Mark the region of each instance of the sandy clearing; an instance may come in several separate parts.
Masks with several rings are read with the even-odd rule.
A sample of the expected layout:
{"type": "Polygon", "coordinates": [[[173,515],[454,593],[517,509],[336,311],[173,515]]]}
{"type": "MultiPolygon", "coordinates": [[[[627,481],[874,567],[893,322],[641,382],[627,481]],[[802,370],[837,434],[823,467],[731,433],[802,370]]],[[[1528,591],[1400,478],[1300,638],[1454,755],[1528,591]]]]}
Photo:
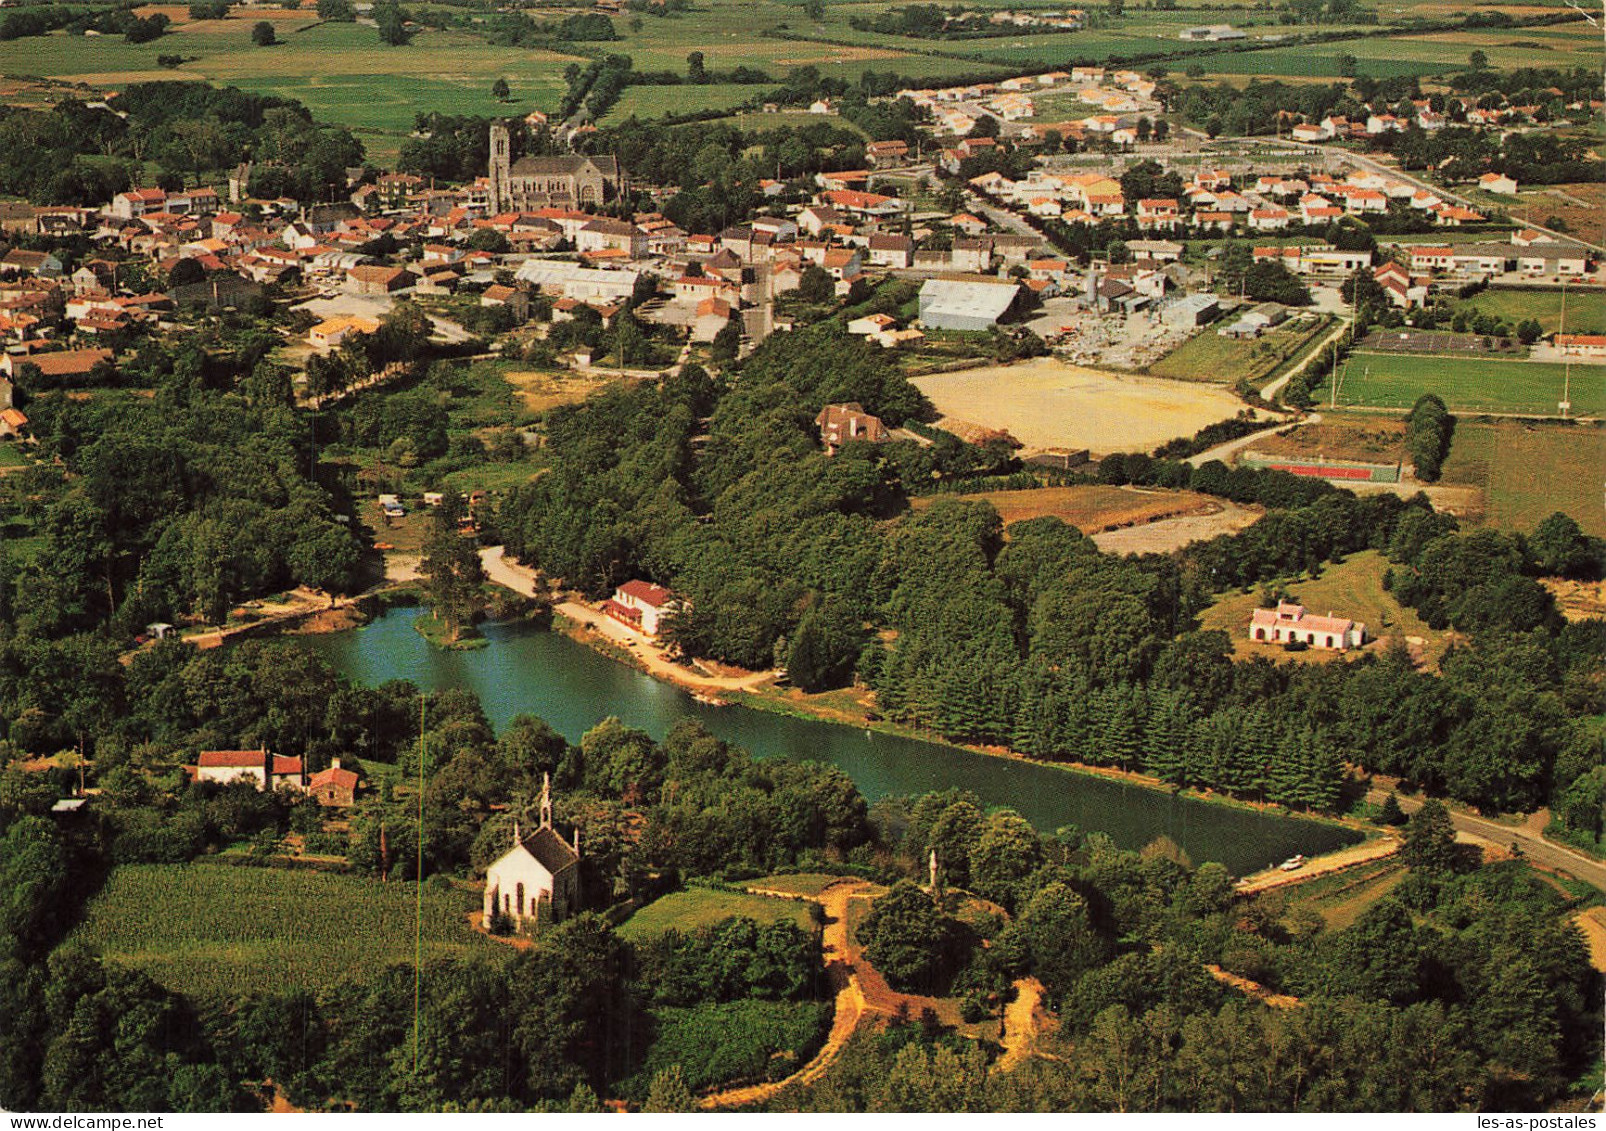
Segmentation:
{"type": "Polygon", "coordinates": [[[1117,375],[1045,358],[1015,365],[986,367],[914,378],[913,382],[944,416],[1008,431],[1029,448],[1086,448],[1096,453],[1149,450],[1174,437],[1189,436],[1206,425],[1235,416],[1245,405],[1232,393],[1213,386],[1148,377],[1117,375]]]}
{"type": "Polygon", "coordinates": [[[1585,936],[1589,948],[1591,964],[1599,971],[1606,972],[1606,908],[1595,907],[1579,913],[1574,919],[1585,936]]]}
{"type": "Polygon", "coordinates": [[[1183,515],[1143,524],[1100,532],[1091,537],[1102,552],[1120,554],[1169,553],[1193,542],[1239,532],[1256,522],[1264,514],[1261,510],[1223,501],[1210,513],[1183,515]]]}

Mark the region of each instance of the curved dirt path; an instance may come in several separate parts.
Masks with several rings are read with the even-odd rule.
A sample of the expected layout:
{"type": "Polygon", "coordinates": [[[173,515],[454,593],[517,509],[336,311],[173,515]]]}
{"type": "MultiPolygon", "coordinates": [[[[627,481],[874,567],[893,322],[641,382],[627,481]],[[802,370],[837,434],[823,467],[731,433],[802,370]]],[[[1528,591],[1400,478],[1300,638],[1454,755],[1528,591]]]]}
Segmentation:
{"type": "Polygon", "coordinates": [[[826,888],[815,900],[825,908],[826,922],[822,938],[827,974],[836,988],[834,1021],[826,1042],[806,1065],[781,1081],[752,1085],[714,1093],[700,1099],[700,1107],[708,1110],[759,1103],[769,1099],[791,1085],[812,1083],[820,1079],[835,1061],[857,1028],[867,1009],[865,997],[849,955],[847,921],[847,907],[852,896],[870,885],[865,881],[845,881],[826,888]]]}
{"type": "Polygon", "coordinates": [[[1001,1042],[1005,1050],[994,1066],[996,1071],[1005,1072],[1013,1069],[1034,1053],[1033,1044],[1038,1031],[1038,1011],[1044,991],[1042,984],[1034,976],[1015,981],[1015,997],[1004,1007],[1004,1032],[1001,1042]]]}

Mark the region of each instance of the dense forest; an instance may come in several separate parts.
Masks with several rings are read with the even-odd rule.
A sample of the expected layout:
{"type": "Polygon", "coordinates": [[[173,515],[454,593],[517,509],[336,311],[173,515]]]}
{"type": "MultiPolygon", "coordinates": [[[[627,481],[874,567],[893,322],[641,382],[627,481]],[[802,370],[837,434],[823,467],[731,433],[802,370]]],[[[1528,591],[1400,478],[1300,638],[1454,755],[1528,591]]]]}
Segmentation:
{"type": "Polygon", "coordinates": [[[1599,758],[1599,732],[1585,720],[1603,678],[1601,623],[1564,624],[1538,575],[1598,573],[1602,546],[1560,515],[1531,537],[1460,532],[1454,519],[1434,513],[1424,500],[1354,494],[1282,473],[1186,464],[1142,453],[1116,454],[1099,468],[1102,481],[1182,487],[1269,507],[1272,513],[1244,533],[1197,544],[1175,555],[1115,559],[1054,518],[1003,528],[990,505],[948,498],[909,512],[909,486],[975,473],[966,445],[850,444],[828,458],[815,440],[813,420],[822,404],[857,400],[895,426],[925,413],[919,394],[869,346],[829,325],[770,339],[725,387],[699,371],[552,413],[547,427],[551,472],[510,495],[499,528],[513,554],[595,597],[638,574],[673,586],[689,603],[666,631],[680,651],[756,668],[779,664],[807,691],[859,680],[875,690],[882,715],[960,740],[1008,745],[1037,758],[1140,769],[1178,784],[1209,786],[1298,807],[1332,808],[1344,802],[1345,763],[1406,778],[1479,806],[1526,812],[1565,790],[1599,758]],[[1386,553],[1395,594],[1432,624],[1467,634],[1437,675],[1418,673],[1402,655],[1317,667],[1232,662],[1225,634],[1195,632],[1196,616],[1220,591],[1292,579],[1366,549],[1386,553]]]}

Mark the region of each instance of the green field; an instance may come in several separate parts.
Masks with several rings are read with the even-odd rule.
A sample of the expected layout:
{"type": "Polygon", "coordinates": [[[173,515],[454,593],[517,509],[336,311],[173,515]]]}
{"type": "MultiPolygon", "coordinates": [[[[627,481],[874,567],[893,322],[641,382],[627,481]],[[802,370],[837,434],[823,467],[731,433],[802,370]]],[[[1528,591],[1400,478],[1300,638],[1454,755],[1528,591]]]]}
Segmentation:
{"type": "Polygon", "coordinates": [[[745,886],[751,890],[777,891],[811,898],[817,896],[826,888],[845,879],[853,878],[829,873],[795,873],[769,876],[747,882],[745,886]]]}
{"type": "MultiPolygon", "coordinates": [[[[199,864],[179,865],[124,865],[114,870],[105,887],[89,904],[86,919],[72,937],[97,949],[107,961],[140,968],[161,983],[186,994],[207,997],[316,987],[372,975],[390,965],[414,961],[415,886],[323,873],[199,864]]],[[[479,904],[473,894],[426,885],[423,894],[424,958],[513,953],[470,929],[466,915],[479,904]]]]}
{"type": "MultiPolygon", "coordinates": [[[[1320,577],[1288,583],[1289,591],[1313,612],[1346,617],[1365,623],[1369,638],[1386,635],[1422,637],[1425,641],[1424,658],[1434,664],[1449,644],[1444,635],[1429,628],[1413,609],[1403,606],[1383,588],[1382,577],[1389,564],[1380,552],[1368,551],[1350,556],[1345,562],[1325,567],[1320,577]]],[[[1284,655],[1280,646],[1250,643],[1246,633],[1252,611],[1262,603],[1258,589],[1246,594],[1230,590],[1199,615],[1202,629],[1220,629],[1228,633],[1239,656],[1284,655]]],[[[1315,649],[1285,655],[1302,660],[1320,662],[1332,659],[1339,654],[1315,649]]]]}
{"type": "MultiPolygon", "coordinates": [[[[1537,319],[1547,334],[1557,331],[1561,326],[1563,292],[1559,290],[1511,289],[1489,289],[1457,304],[1456,310],[1465,309],[1485,313],[1509,322],[1514,326],[1522,320],[1537,319]]],[[[1606,333],[1606,294],[1575,289],[1566,295],[1566,328],[1568,332],[1587,333],[1606,333]]]]}
{"type": "Polygon", "coordinates": [[[320,118],[364,132],[364,141],[379,160],[391,159],[413,126],[414,113],[433,111],[455,114],[507,115],[554,109],[563,90],[562,69],[577,57],[532,50],[493,47],[466,32],[421,30],[408,46],[386,47],[374,28],[356,24],[318,24],[307,15],[276,21],[282,44],[260,49],[249,42],[254,15],[220,21],[176,22],[170,33],[151,43],[135,45],[114,37],[74,37],[62,33],[0,42],[0,74],[41,76],[82,83],[101,93],[134,82],[182,79],[201,80],[300,99],[320,118]],[[500,76],[508,79],[513,97],[505,105],[491,97],[490,86],[500,76]],[[160,53],[196,58],[175,69],[161,68],[155,61],[160,53]]]}
{"type": "Polygon", "coordinates": [[[1485,502],[1484,521],[1501,529],[1528,531],[1548,515],[1559,510],[1573,517],[1590,534],[1606,537],[1606,510],[1602,504],[1602,483],[1606,481],[1606,432],[1597,426],[1534,426],[1516,422],[1482,423],[1458,423],[1442,474],[1443,483],[1481,488],[1485,502]]]}
{"type": "MultiPolygon", "coordinates": [[[[1454,412],[1487,412],[1553,416],[1562,397],[1566,366],[1554,363],[1399,355],[1358,351],[1349,357],[1343,368],[1338,397],[1339,405],[1408,409],[1423,393],[1437,393],[1454,412]]],[[[1570,396],[1573,416],[1594,416],[1606,411],[1606,367],[1591,365],[1571,366],[1570,396]]]]}
{"type": "Polygon", "coordinates": [[[640,909],[621,925],[619,932],[622,937],[633,940],[651,937],[670,929],[686,932],[709,926],[731,917],[747,917],[762,922],[793,922],[808,929],[813,924],[808,903],[702,888],[691,888],[667,895],[640,909]]]}
{"type": "Polygon", "coordinates": [[[1256,383],[1269,376],[1286,360],[1295,356],[1326,325],[1324,321],[1290,328],[1279,328],[1258,339],[1235,339],[1218,334],[1213,327],[1207,327],[1173,351],[1149,366],[1148,372],[1157,376],[1182,380],[1215,382],[1233,385],[1242,380],[1256,383]]]}

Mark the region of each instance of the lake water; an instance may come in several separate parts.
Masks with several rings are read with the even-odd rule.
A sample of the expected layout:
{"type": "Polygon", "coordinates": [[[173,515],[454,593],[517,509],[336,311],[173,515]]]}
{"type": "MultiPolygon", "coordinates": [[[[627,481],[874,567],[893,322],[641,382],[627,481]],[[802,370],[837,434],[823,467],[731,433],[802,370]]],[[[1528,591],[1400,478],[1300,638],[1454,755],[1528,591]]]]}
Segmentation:
{"type": "Polygon", "coordinates": [[[1012,807],[1043,832],[1070,825],[1107,833],[1122,847],[1136,850],[1163,834],[1178,842],[1195,862],[1218,861],[1239,875],[1299,853],[1311,855],[1358,841],[1357,834],[1325,824],[1211,804],[1041,764],[990,757],[950,746],[735,706],[720,708],[697,703],[690,694],[607,657],[564,635],[521,624],[483,626],[490,644],[478,650],[448,651],[432,647],[412,626],[424,609],[393,609],[363,628],[338,633],[292,637],[349,677],[371,685],[404,678],[427,690],[460,687],[476,692],[491,723],[499,729],[520,712],[539,716],[572,742],[609,715],[660,738],[682,717],[695,716],[712,733],[759,756],[810,759],[840,766],[870,801],[891,794],[915,794],[955,786],[973,790],[986,804],[1012,807]]]}

